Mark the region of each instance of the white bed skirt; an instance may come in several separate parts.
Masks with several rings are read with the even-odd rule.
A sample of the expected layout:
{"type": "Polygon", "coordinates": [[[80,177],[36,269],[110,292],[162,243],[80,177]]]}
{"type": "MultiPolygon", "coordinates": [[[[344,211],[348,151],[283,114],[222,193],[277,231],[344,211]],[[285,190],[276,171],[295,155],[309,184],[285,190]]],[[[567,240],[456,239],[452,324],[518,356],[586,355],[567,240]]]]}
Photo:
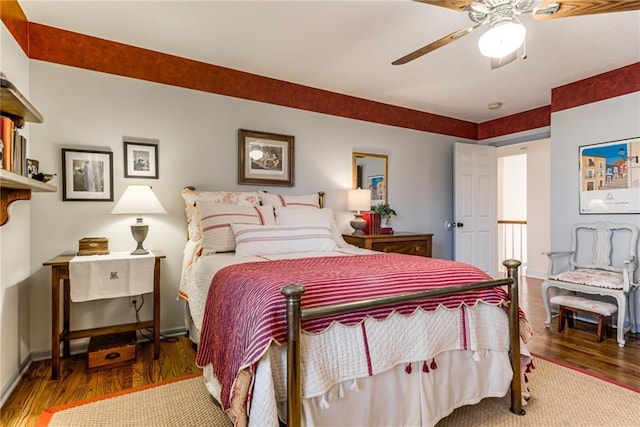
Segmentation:
{"type": "MultiPolygon", "coordinates": [[[[411,374],[407,373],[407,364],[399,365],[379,375],[352,380],[336,385],[324,395],[303,400],[303,425],[308,427],[325,426],[432,426],[460,406],[477,403],[484,398],[505,396],[509,389],[512,373],[508,353],[488,351],[481,357],[473,351],[454,350],[437,355],[437,369],[431,369],[429,373],[423,373],[421,362],[411,364],[411,374]]],[[[249,417],[249,426],[278,426],[278,417],[286,422],[286,402],[279,399],[275,405],[273,391],[255,386],[249,417]]],[[[271,370],[269,358],[265,356],[259,364],[256,373],[256,385],[270,380],[271,370]]],[[[212,366],[206,366],[204,372],[205,383],[212,395],[219,398],[219,384],[212,374],[212,366]]]]}

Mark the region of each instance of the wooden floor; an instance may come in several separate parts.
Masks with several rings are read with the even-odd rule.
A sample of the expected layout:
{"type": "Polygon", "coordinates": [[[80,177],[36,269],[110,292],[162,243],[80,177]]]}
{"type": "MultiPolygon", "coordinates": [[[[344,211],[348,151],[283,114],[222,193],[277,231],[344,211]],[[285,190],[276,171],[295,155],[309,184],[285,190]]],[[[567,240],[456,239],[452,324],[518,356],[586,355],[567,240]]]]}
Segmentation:
{"type": "MultiPolygon", "coordinates": [[[[152,344],[138,344],[138,357],[136,363],[127,367],[110,369],[87,373],[86,369],[87,361],[85,355],[79,355],[63,361],[61,380],[52,381],[50,360],[33,363],[26,374],[1,410],[0,426],[33,426],[43,409],[185,375],[200,371],[194,364],[195,352],[187,338],[181,337],[174,341],[162,341],[159,361],[153,359],[152,344]]],[[[562,335],[557,333],[555,320],[550,329],[544,328],[544,311],[540,295],[540,279],[521,280],[521,304],[537,334],[528,345],[531,352],[541,356],[558,360],[621,383],[640,388],[640,334],[627,334],[627,347],[619,348],[614,337],[600,343],[595,342],[595,325],[577,322],[575,329],[566,330],[562,335]]]]}

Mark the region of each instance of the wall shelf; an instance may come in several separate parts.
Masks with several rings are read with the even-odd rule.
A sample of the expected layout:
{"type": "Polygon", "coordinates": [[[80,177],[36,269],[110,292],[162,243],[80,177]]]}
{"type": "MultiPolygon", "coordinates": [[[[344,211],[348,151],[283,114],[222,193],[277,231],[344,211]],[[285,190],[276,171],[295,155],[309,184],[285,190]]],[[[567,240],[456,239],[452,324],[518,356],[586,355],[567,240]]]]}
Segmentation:
{"type": "Polygon", "coordinates": [[[32,192],[56,192],[57,188],[50,184],[45,183],[0,169],[0,227],[9,221],[9,214],[8,209],[9,205],[15,201],[22,200],[30,200],[32,192]]]}
{"type": "MultiPolygon", "coordinates": [[[[39,123],[43,123],[43,117],[37,110],[17,89],[13,84],[4,78],[0,78],[0,104],[2,112],[13,118],[20,118],[28,122],[39,123]]],[[[23,125],[17,124],[19,128],[23,125]]]]}
{"type": "MultiPolygon", "coordinates": [[[[57,188],[53,185],[41,182],[0,168],[0,227],[8,222],[9,218],[8,208],[11,203],[18,200],[30,200],[33,192],[56,192],[57,188]]],[[[25,122],[43,123],[43,117],[37,110],[21,93],[12,83],[5,79],[3,74],[0,73],[0,110],[3,115],[11,118],[17,128],[21,128],[25,122]]]]}

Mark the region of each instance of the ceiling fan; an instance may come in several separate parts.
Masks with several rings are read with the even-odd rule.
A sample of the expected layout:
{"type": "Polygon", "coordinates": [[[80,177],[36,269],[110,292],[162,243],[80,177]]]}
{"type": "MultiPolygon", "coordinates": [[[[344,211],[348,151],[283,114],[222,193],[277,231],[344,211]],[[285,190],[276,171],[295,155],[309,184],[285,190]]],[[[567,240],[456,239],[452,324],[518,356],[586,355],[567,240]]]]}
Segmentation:
{"type": "Polygon", "coordinates": [[[482,54],[492,59],[492,68],[504,65],[516,59],[516,52],[524,42],[526,30],[518,19],[518,15],[532,13],[535,19],[550,19],[593,14],[640,10],[640,0],[573,0],[569,1],[503,0],[414,0],[416,1],[468,13],[470,18],[474,25],[456,31],[444,37],[414,51],[392,62],[393,66],[405,64],[435,50],[461,38],[481,26],[486,25],[490,27],[480,38],[478,42],[479,48],[482,54]]]}

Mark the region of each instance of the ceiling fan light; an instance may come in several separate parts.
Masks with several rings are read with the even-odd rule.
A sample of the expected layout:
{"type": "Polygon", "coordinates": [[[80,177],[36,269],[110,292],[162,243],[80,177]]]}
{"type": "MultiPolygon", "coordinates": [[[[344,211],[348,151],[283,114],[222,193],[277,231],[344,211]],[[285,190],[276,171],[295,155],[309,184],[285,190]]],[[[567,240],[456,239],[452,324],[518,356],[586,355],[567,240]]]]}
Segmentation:
{"type": "Polygon", "coordinates": [[[479,38],[478,43],[480,51],[484,56],[492,58],[501,58],[517,50],[524,42],[526,31],[525,27],[521,23],[507,21],[498,23],[493,26],[479,38]]]}

